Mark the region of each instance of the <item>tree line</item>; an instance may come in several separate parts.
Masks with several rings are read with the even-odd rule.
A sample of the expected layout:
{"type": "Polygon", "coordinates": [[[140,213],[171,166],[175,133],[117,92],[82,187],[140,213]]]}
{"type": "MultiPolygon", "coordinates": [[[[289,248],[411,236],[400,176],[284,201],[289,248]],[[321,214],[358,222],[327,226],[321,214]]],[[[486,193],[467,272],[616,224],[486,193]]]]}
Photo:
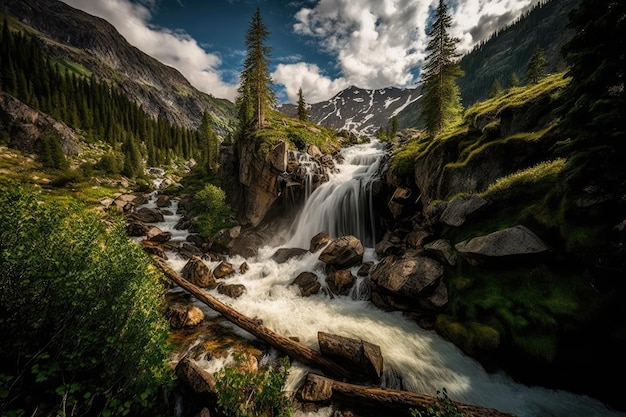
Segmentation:
{"type": "MultiPolygon", "coordinates": [[[[189,129],[172,124],[164,116],[152,117],[118,88],[107,83],[97,80],[96,76],[64,62],[50,59],[42,50],[39,39],[21,32],[13,32],[4,18],[0,31],[0,42],[2,46],[0,53],[0,90],[16,97],[26,104],[63,122],[77,131],[89,142],[103,141],[122,156],[106,155],[100,165],[111,173],[122,173],[131,177],[141,174],[144,160],[149,166],[160,166],[168,163],[174,158],[195,159],[205,161],[211,157],[210,167],[215,167],[217,162],[216,151],[208,152],[205,148],[210,140],[213,148],[219,145],[219,139],[213,131],[213,123],[208,112],[203,117],[207,119],[201,129],[189,129]]],[[[59,142],[47,136],[41,140],[39,149],[42,162],[53,168],[62,168],[66,165],[58,155],[59,142]]]]}

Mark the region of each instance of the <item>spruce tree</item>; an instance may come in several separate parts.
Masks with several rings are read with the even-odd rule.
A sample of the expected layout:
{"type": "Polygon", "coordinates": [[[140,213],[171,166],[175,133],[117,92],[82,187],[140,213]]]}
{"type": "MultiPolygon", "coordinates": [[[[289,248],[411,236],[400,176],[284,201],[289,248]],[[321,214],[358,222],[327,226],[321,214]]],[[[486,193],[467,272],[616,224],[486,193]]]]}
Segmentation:
{"type": "Polygon", "coordinates": [[[425,124],[427,132],[432,136],[440,133],[450,126],[457,122],[462,112],[462,107],[459,88],[455,80],[464,74],[458,63],[459,55],[455,49],[460,40],[449,35],[452,19],[444,0],[440,0],[435,15],[435,20],[429,33],[429,41],[426,49],[428,53],[423,69],[423,79],[422,118],[425,124]]]}
{"type": "Polygon", "coordinates": [[[500,83],[498,79],[495,79],[490,87],[489,98],[493,98],[496,97],[502,93],[502,88],[500,83]]]}
{"type": "Polygon", "coordinates": [[[238,92],[240,96],[237,103],[244,108],[239,110],[240,118],[243,112],[244,119],[240,119],[245,130],[251,123],[253,128],[258,129],[264,126],[266,113],[272,108],[276,101],[275,95],[272,89],[272,82],[269,72],[271,47],[266,46],[265,42],[270,33],[262,20],[260,10],[257,8],[245,37],[247,52],[241,77],[241,83],[238,92]],[[247,119],[250,106],[253,110],[252,120],[247,119]]]}
{"type": "Polygon", "coordinates": [[[301,87],[299,88],[298,97],[298,104],[297,111],[298,119],[302,121],[307,121],[309,117],[309,113],[306,104],[301,87]]]}
{"type": "Polygon", "coordinates": [[[209,113],[204,111],[202,121],[199,130],[201,142],[202,154],[202,161],[208,172],[215,172],[218,166],[219,152],[219,138],[213,128],[213,122],[209,113]]]}
{"type": "Polygon", "coordinates": [[[508,86],[509,88],[516,87],[519,85],[519,78],[516,72],[512,72],[508,80],[508,86]]]}
{"type": "Polygon", "coordinates": [[[536,47],[528,62],[526,71],[525,75],[525,79],[528,84],[536,84],[547,75],[546,68],[547,64],[547,60],[544,49],[540,47],[536,47]]]}

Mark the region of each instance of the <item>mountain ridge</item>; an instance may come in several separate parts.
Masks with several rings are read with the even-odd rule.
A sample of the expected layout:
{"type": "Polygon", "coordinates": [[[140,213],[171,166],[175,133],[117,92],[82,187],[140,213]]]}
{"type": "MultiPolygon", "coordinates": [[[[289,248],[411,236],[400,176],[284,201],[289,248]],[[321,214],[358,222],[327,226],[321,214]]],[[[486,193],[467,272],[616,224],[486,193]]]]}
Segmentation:
{"type": "Polygon", "coordinates": [[[119,88],[136,102],[152,117],[165,116],[168,121],[182,127],[195,128],[199,126],[203,111],[207,110],[213,117],[222,135],[233,129],[231,125],[234,118],[234,104],[225,99],[219,99],[198,90],[176,69],[164,64],[133,46],[106,20],[96,17],[56,0],[3,0],[0,10],[15,18],[23,26],[37,31],[48,54],[63,63],[78,64],[88,70],[98,78],[119,88]]]}

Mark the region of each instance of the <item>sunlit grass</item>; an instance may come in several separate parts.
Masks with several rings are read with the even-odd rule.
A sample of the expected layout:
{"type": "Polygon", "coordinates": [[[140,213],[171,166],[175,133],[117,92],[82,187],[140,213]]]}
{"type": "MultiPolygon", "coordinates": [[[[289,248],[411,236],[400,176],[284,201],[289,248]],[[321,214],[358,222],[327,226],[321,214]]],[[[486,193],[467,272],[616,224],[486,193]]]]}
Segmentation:
{"type": "Polygon", "coordinates": [[[481,193],[481,197],[488,199],[496,197],[502,198],[503,195],[510,196],[517,191],[527,190],[527,187],[531,187],[538,184],[546,184],[553,183],[557,177],[562,171],[565,166],[566,160],[562,158],[542,162],[532,167],[518,171],[512,174],[500,178],[494,183],[489,186],[485,192],[481,193]]]}

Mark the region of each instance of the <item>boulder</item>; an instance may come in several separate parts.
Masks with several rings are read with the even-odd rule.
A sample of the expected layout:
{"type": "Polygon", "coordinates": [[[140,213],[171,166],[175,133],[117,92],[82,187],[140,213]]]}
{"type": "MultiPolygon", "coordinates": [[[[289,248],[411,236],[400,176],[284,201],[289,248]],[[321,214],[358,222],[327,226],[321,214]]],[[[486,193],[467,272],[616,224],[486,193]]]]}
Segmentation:
{"type": "Polygon", "coordinates": [[[326,282],[331,293],[337,295],[348,295],[356,280],[356,279],[352,274],[350,270],[341,270],[330,273],[326,278],[326,282]]]}
{"type": "Polygon", "coordinates": [[[441,261],[453,266],[456,264],[457,255],[453,248],[448,240],[444,239],[439,239],[424,245],[424,250],[429,254],[441,261]]]}
{"type": "Polygon", "coordinates": [[[373,261],[369,261],[364,263],[359,267],[359,268],[357,272],[357,276],[362,277],[368,276],[374,265],[373,261]]]}
{"type": "Polygon", "coordinates": [[[298,248],[280,248],[272,255],[271,259],[275,261],[276,263],[281,264],[286,262],[290,259],[303,256],[305,254],[310,252],[306,249],[298,248]]]}
{"type": "Polygon", "coordinates": [[[193,256],[184,266],[181,272],[182,277],[198,287],[212,289],[218,286],[212,272],[208,267],[199,257],[193,256]]]}
{"type": "Polygon", "coordinates": [[[171,205],[171,201],[169,196],[165,195],[159,195],[159,196],[156,201],[156,203],[157,207],[161,208],[163,207],[167,207],[171,205]]]}
{"type": "Polygon", "coordinates": [[[186,356],[178,362],[175,368],[175,373],[178,379],[188,386],[195,394],[205,394],[209,397],[214,398],[217,393],[215,380],[212,374],[206,371],[196,364],[194,360],[187,356],[186,356]]]}
{"type": "Polygon", "coordinates": [[[318,251],[328,244],[331,240],[330,236],[326,231],[325,233],[324,231],[317,234],[311,238],[309,252],[314,253],[318,251]]]}
{"type": "Polygon", "coordinates": [[[241,284],[224,284],[217,287],[218,292],[227,296],[234,299],[240,297],[246,290],[245,286],[241,284]]]}
{"type": "Polygon", "coordinates": [[[383,369],[383,358],[381,352],[380,347],[365,341],[345,337],[333,334],[322,332],[318,332],[318,342],[320,347],[320,351],[323,355],[327,356],[350,369],[356,369],[356,373],[370,381],[379,384],[383,369]]]}
{"type": "Polygon", "coordinates": [[[323,250],[319,256],[319,260],[329,265],[338,269],[342,269],[349,268],[362,262],[364,251],[363,246],[359,239],[351,235],[347,235],[334,240],[323,250]]]}
{"type": "Polygon", "coordinates": [[[457,243],[454,248],[469,262],[473,264],[477,264],[490,261],[507,260],[516,257],[525,258],[532,255],[547,253],[550,249],[541,239],[530,230],[521,224],[517,226],[505,229],[483,236],[477,237],[457,243]]]}
{"type": "Polygon", "coordinates": [[[301,296],[306,297],[313,295],[318,293],[321,287],[321,285],[316,274],[311,272],[302,272],[295,278],[291,285],[296,285],[299,287],[301,296]]]}
{"type": "Polygon", "coordinates": [[[127,225],[126,230],[126,234],[131,237],[138,237],[145,236],[150,228],[140,221],[136,220],[131,220],[127,225]]]}
{"type": "Polygon", "coordinates": [[[142,207],[130,216],[133,220],[138,220],[144,223],[156,223],[164,221],[164,217],[162,213],[156,209],[144,207],[142,207]]]}
{"type": "Polygon", "coordinates": [[[201,309],[195,306],[176,303],[169,306],[165,315],[169,319],[170,325],[173,329],[181,329],[185,327],[192,327],[201,323],[204,318],[204,314],[201,309]]]}
{"type": "Polygon", "coordinates": [[[169,241],[172,237],[172,232],[165,232],[155,226],[150,226],[146,234],[146,238],[150,241],[159,243],[163,243],[169,241]]]}
{"type": "Polygon", "coordinates": [[[153,242],[146,240],[142,240],[141,245],[144,251],[149,254],[152,255],[156,256],[164,260],[167,260],[168,258],[164,250],[160,246],[157,242],[153,242]]]}
{"type": "Polygon", "coordinates": [[[402,258],[392,255],[384,258],[371,273],[370,275],[375,285],[395,294],[416,299],[429,296],[439,283],[443,277],[444,271],[443,267],[436,261],[430,258],[411,254],[405,254],[402,258]]]}
{"type": "Polygon", "coordinates": [[[215,278],[222,279],[234,274],[235,272],[235,268],[234,270],[233,265],[225,261],[222,261],[215,267],[213,271],[213,276],[214,274],[215,278]]]}
{"type": "Polygon", "coordinates": [[[462,195],[450,201],[442,213],[440,218],[440,222],[450,226],[460,226],[465,222],[467,217],[487,204],[487,200],[484,199],[475,195],[469,196],[462,195]]]}
{"type": "Polygon", "coordinates": [[[230,254],[232,249],[235,244],[236,239],[240,236],[241,232],[241,226],[235,226],[235,227],[219,230],[211,239],[211,250],[219,253],[230,254]]]}
{"type": "Polygon", "coordinates": [[[188,259],[193,257],[197,257],[201,258],[204,256],[204,252],[198,247],[194,244],[187,242],[183,242],[181,246],[178,250],[178,252],[183,258],[188,259]]]}

